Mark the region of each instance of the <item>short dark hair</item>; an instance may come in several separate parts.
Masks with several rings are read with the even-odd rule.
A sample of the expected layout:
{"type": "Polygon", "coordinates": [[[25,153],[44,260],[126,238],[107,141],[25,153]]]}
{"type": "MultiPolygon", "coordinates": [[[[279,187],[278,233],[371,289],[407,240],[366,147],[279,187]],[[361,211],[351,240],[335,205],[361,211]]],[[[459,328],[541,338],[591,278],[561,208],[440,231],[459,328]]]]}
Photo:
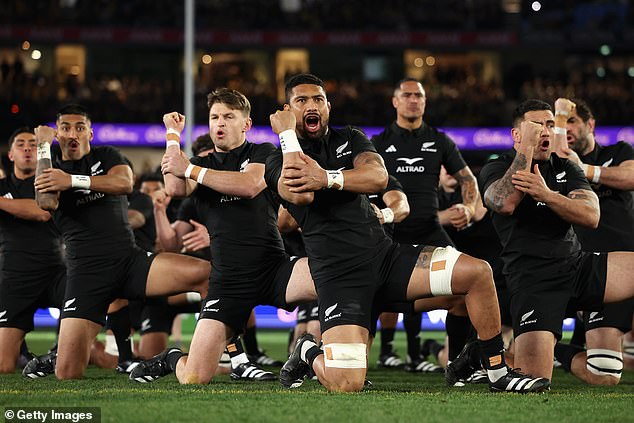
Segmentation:
{"type": "Polygon", "coordinates": [[[422,87],[422,83],[417,79],[412,77],[407,77],[400,80],[399,80],[394,88],[394,94],[396,94],[396,91],[401,89],[400,88],[401,84],[405,83],[406,82],[414,82],[421,85],[422,87]]]}
{"type": "Polygon", "coordinates": [[[140,176],[139,181],[139,185],[144,182],[159,182],[163,183],[163,177],[161,173],[160,174],[160,169],[155,170],[157,171],[147,172],[145,173],[140,176]]]}
{"type": "Polygon", "coordinates": [[[214,149],[215,146],[208,132],[202,135],[198,136],[192,144],[192,154],[197,157],[199,153],[206,150],[214,149]]]}
{"type": "Polygon", "coordinates": [[[8,143],[9,149],[11,148],[16,136],[22,133],[27,133],[34,134],[34,130],[30,127],[26,126],[23,126],[18,128],[14,131],[13,132],[8,139],[8,143]]]}
{"type": "Polygon", "coordinates": [[[524,101],[517,106],[513,112],[512,117],[512,123],[513,127],[518,127],[523,120],[525,113],[532,111],[537,111],[544,110],[553,111],[552,107],[548,103],[541,100],[535,99],[529,99],[524,101]]]}
{"type": "Polygon", "coordinates": [[[222,87],[215,90],[210,93],[207,98],[207,103],[209,110],[215,103],[221,103],[226,105],[233,110],[240,110],[247,118],[250,114],[251,106],[249,101],[245,95],[236,90],[226,88],[222,87]]]}
{"type": "Polygon", "coordinates": [[[85,116],[88,121],[91,121],[91,118],[86,108],[80,105],[75,103],[71,103],[63,106],[59,109],[56,116],[56,120],[60,119],[62,115],[70,115],[68,114],[77,115],[85,116]]]}
{"type": "Polygon", "coordinates": [[[570,100],[575,103],[576,107],[575,108],[577,115],[582,119],[584,123],[587,123],[590,119],[594,119],[594,116],[591,110],[585,101],[576,98],[570,100]]]}
{"type": "Polygon", "coordinates": [[[299,85],[305,84],[316,85],[322,87],[325,91],[324,81],[318,77],[312,74],[305,73],[301,74],[298,74],[291,77],[287,80],[285,87],[285,91],[286,101],[289,103],[293,88],[299,85]]]}

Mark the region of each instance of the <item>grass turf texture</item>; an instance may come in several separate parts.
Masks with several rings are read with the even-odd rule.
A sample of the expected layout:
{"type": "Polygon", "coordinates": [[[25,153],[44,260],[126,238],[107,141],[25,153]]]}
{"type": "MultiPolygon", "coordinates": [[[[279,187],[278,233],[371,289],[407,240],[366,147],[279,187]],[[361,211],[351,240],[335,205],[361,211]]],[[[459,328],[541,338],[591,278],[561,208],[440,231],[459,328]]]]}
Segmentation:
{"type": "MultiPolygon", "coordinates": [[[[356,394],[329,394],[316,381],[307,381],[300,389],[288,391],[275,382],[234,382],[227,376],[219,376],[208,386],[181,386],[172,374],[151,384],[137,384],[112,370],[89,367],[84,380],[58,382],[53,376],[37,380],[26,380],[18,373],[0,376],[0,407],[47,407],[101,407],[101,422],[223,422],[379,422],[504,422],[509,423],[532,422],[634,422],[634,373],[625,372],[620,385],[612,387],[589,387],[557,368],[554,374],[554,386],[551,392],[537,395],[490,394],[486,385],[468,385],[463,388],[448,388],[442,375],[409,374],[399,370],[376,369],[378,344],[371,353],[368,377],[374,384],[372,388],[356,394]]],[[[259,344],[274,358],[283,359],[287,340],[287,331],[258,331],[259,344]]],[[[29,335],[27,341],[33,352],[44,353],[53,341],[52,333],[37,332],[29,335]]],[[[402,357],[406,350],[403,332],[398,332],[395,345],[402,357]]]]}

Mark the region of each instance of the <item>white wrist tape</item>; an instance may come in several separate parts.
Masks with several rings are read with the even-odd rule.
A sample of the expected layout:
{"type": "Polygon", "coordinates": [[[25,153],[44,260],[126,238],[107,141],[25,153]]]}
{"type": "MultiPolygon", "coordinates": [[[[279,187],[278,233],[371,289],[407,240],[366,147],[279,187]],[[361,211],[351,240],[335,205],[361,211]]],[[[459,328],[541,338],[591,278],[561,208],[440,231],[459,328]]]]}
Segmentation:
{"type": "Polygon", "coordinates": [[[339,190],[343,190],[344,184],[344,178],[343,174],[341,170],[327,170],[327,188],[330,189],[330,188],[339,190]]]}
{"type": "Polygon", "coordinates": [[[284,131],[279,134],[280,144],[281,149],[283,154],[294,152],[302,152],[302,150],[295,132],[292,128],[284,131]]]}
{"type": "Polygon", "coordinates": [[[559,135],[566,135],[567,131],[565,127],[556,127],[556,125],[553,129],[554,134],[559,135]]]}
{"type": "Polygon", "coordinates": [[[180,136],[180,132],[172,128],[167,128],[166,130],[166,134],[173,134],[178,136],[179,138],[180,136]]]}
{"type": "Polygon", "coordinates": [[[383,214],[383,219],[385,224],[393,223],[394,219],[394,213],[391,208],[387,207],[383,209],[381,209],[381,213],[383,214]]]}
{"type": "Polygon", "coordinates": [[[169,127],[166,131],[166,148],[168,148],[174,146],[179,148],[180,150],[180,133],[174,129],[169,127]]]}
{"type": "Polygon", "coordinates": [[[186,297],[186,302],[189,303],[193,303],[200,302],[202,299],[200,293],[196,292],[187,292],[185,293],[186,297]]]}
{"type": "Polygon", "coordinates": [[[208,169],[203,167],[200,172],[197,178],[197,182],[198,184],[202,184],[204,179],[204,176],[208,169]]]}
{"type": "Polygon", "coordinates": [[[43,142],[38,144],[37,149],[37,160],[46,159],[51,159],[51,153],[50,144],[47,142],[43,142]]]}
{"type": "Polygon", "coordinates": [[[448,246],[449,247],[440,247],[435,249],[432,254],[430,269],[430,288],[433,296],[452,295],[451,279],[454,266],[461,254],[459,251],[452,247],[448,246]]]}
{"type": "Polygon", "coordinates": [[[591,182],[596,184],[599,183],[601,172],[601,167],[599,166],[594,166],[594,174],[591,180],[591,182]]]}
{"type": "Polygon", "coordinates": [[[569,116],[569,112],[564,110],[558,110],[555,112],[555,116],[559,115],[564,116],[569,116]]]}
{"type": "Polygon", "coordinates": [[[91,180],[89,176],[85,175],[71,175],[71,187],[73,188],[86,189],[90,189],[91,184],[91,180]]]}
{"type": "Polygon", "coordinates": [[[187,167],[184,173],[184,177],[186,178],[190,178],[192,170],[194,169],[195,165],[194,165],[190,163],[187,167]]]}
{"type": "Polygon", "coordinates": [[[356,368],[367,368],[367,348],[365,343],[333,343],[324,345],[324,363],[326,367],[347,369],[356,368]]]}

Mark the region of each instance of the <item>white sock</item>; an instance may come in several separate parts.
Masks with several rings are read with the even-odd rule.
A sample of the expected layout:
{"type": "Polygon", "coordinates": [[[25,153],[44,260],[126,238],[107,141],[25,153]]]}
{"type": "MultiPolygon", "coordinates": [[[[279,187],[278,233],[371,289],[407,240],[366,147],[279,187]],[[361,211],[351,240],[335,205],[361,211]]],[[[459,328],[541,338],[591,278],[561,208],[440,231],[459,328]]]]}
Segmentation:
{"type": "Polygon", "coordinates": [[[248,363],[249,361],[245,353],[244,352],[234,357],[230,357],[231,361],[232,368],[236,368],[239,365],[243,363],[248,363]]]}
{"type": "Polygon", "coordinates": [[[502,367],[497,369],[487,369],[487,373],[488,377],[491,382],[495,382],[506,375],[508,372],[508,368],[505,366],[502,367]]]}
{"type": "Polygon", "coordinates": [[[302,344],[300,353],[300,357],[304,362],[308,363],[308,361],[306,358],[306,354],[308,350],[314,346],[317,346],[317,344],[311,341],[307,341],[302,344]]]}

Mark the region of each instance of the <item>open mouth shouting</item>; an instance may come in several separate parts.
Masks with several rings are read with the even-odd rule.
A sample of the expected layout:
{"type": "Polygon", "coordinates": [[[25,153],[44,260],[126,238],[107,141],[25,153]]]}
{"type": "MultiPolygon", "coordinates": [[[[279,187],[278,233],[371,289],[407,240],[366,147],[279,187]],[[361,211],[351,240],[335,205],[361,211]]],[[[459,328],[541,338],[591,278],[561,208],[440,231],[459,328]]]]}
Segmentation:
{"type": "Polygon", "coordinates": [[[304,118],[304,127],[308,134],[316,134],[320,131],[321,127],[321,118],[319,114],[315,113],[307,113],[304,118]]]}

